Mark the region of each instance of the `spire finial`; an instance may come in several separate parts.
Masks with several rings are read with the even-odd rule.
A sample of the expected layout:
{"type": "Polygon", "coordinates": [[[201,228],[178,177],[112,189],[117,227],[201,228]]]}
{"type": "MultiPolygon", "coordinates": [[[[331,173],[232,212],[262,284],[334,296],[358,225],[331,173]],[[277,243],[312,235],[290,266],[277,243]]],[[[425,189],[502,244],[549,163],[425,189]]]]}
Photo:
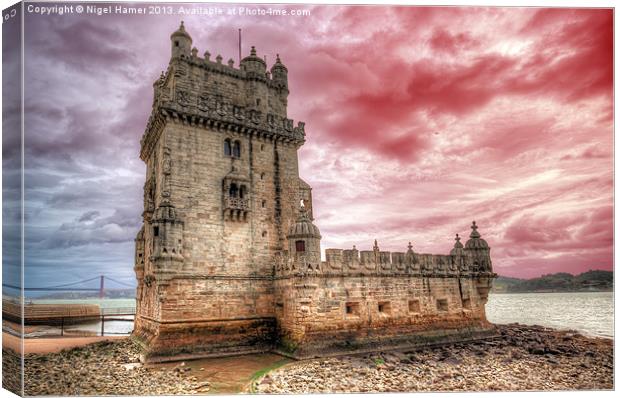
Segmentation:
{"type": "Polygon", "coordinates": [[[471,227],[472,231],[470,235],[470,238],[480,238],[481,234],[477,231],[478,227],[475,221],[473,221],[471,227]]]}
{"type": "Polygon", "coordinates": [[[460,242],[461,238],[460,238],[458,233],[457,232],[455,240],[458,242],[460,242]]]}
{"type": "Polygon", "coordinates": [[[184,31],[185,29],[184,25],[184,21],[182,20],[181,19],[181,23],[179,29],[179,30],[184,31]]]}
{"type": "Polygon", "coordinates": [[[377,239],[375,239],[374,242],[373,250],[378,251],[379,249],[377,239]]]}
{"type": "Polygon", "coordinates": [[[412,246],[413,247],[411,242],[409,242],[407,248],[408,246],[408,250],[412,250],[412,246]]]}
{"type": "Polygon", "coordinates": [[[256,50],[255,46],[251,46],[251,51],[250,55],[252,56],[256,56],[256,50]]]}
{"type": "Polygon", "coordinates": [[[279,54],[277,54],[276,57],[276,63],[281,63],[281,60],[279,54]]]}

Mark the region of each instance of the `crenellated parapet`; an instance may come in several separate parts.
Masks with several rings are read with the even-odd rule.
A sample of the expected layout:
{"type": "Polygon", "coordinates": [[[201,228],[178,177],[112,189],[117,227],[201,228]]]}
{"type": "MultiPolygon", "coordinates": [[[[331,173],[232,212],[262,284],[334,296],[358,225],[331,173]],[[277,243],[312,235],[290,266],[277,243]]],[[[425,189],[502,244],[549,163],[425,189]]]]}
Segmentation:
{"type": "Polygon", "coordinates": [[[237,69],[232,59],[226,63],[222,63],[223,58],[219,55],[212,61],[210,52],[206,51],[203,57],[199,57],[197,48],[192,47],[192,40],[183,25],[171,35],[172,52],[168,69],[153,83],[154,93],[153,108],[141,141],[141,159],[146,159],[152,151],[164,125],[168,122],[175,122],[199,127],[246,134],[285,142],[300,146],[305,142],[305,122],[295,122],[287,117],[288,71],[278,55],[270,71],[267,71],[266,61],[258,56],[255,47],[252,47],[250,55],[242,59],[237,69]],[[229,87],[236,87],[243,95],[231,91],[229,87]]]}
{"type": "Polygon", "coordinates": [[[406,252],[393,252],[380,250],[376,239],[372,250],[358,250],[354,245],[352,249],[339,249],[331,248],[325,250],[325,261],[320,263],[315,258],[312,262],[305,261],[301,263],[287,253],[281,257],[275,268],[276,276],[297,275],[351,276],[370,275],[432,277],[469,277],[474,278],[495,276],[492,270],[488,244],[482,239],[477,231],[477,225],[473,222],[471,238],[464,247],[460,242],[460,238],[457,234],[455,246],[449,254],[438,254],[416,253],[410,242],[406,252]]]}

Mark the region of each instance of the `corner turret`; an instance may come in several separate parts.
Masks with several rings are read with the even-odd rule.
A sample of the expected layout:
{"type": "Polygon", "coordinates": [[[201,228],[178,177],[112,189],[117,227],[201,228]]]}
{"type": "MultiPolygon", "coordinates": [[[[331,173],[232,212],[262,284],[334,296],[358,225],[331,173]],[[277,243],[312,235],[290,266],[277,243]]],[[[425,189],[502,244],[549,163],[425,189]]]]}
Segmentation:
{"type": "Polygon", "coordinates": [[[463,254],[463,250],[464,246],[463,245],[460,241],[461,239],[459,235],[457,234],[456,233],[455,243],[453,248],[450,253],[451,255],[455,256],[455,255],[459,256],[463,254]]]}
{"type": "Polygon", "coordinates": [[[192,39],[190,35],[186,32],[183,21],[181,21],[181,24],[178,30],[172,33],[170,37],[171,41],[171,57],[176,58],[181,56],[185,56],[189,57],[191,55],[192,47],[192,39]]]}
{"type": "Polygon", "coordinates": [[[240,63],[240,69],[245,71],[248,77],[265,77],[266,73],[266,64],[264,60],[257,56],[256,47],[252,45],[250,55],[242,59],[240,63]]]}
{"type": "Polygon", "coordinates": [[[285,90],[288,95],[288,70],[281,60],[278,53],[277,55],[275,64],[271,67],[271,73],[273,82],[277,84],[278,88],[285,90]]]}
{"type": "Polygon", "coordinates": [[[492,268],[490,256],[490,249],[487,242],[483,239],[482,239],[475,221],[473,221],[471,227],[472,231],[470,234],[470,238],[465,245],[465,250],[471,259],[474,272],[492,272],[492,268]]]}
{"type": "Polygon", "coordinates": [[[291,225],[287,238],[289,242],[289,254],[293,261],[300,265],[300,269],[312,268],[317,269],[321,263],[320,250],[320,242],[321,236],[318,228],[311,221],[304,206],[302,201],[297,221],[291,225]]]}

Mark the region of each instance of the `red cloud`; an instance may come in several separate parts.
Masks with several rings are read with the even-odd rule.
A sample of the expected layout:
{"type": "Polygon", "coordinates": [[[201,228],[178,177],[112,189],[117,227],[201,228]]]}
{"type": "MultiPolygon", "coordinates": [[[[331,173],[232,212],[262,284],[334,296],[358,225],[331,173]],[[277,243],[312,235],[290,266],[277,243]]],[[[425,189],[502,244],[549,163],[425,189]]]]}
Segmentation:
{"type": "Polygon", "coordinates": [[[446,52],[455,52],[462,49],[468,49],[478,44],[479,42],[471,37],[468,33],[458,33],[454,35],[442,28],[437,28],[434,32],[430,40],[430,44],[434,50],[446,52]]]}

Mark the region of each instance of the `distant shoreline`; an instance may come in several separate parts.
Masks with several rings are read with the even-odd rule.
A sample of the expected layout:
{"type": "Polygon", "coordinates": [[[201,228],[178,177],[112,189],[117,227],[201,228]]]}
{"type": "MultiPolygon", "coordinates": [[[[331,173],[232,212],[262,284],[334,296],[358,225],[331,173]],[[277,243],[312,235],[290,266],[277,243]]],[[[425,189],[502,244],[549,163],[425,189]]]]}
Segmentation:
{"type": "Polygon", "coordinates": [[[604,290],[592,290],[570,291],[561,290],[545,291],[515,291],[511,292],[505,291],[491,291],[490,294],[506,295],[525,294],[530,294],[535,293],[539,294],[544,293],[612,293],[615,291],[612,289],[606,289],[604,290]]]}

